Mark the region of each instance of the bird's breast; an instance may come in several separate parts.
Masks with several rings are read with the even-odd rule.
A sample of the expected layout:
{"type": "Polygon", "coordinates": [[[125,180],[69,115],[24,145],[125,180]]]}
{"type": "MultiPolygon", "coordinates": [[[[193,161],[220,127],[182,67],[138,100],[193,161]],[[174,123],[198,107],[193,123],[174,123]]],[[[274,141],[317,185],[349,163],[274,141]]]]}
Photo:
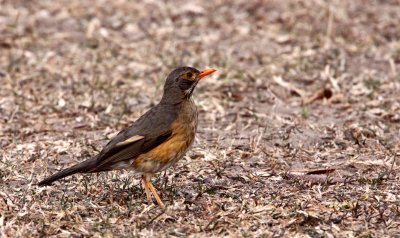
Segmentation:
{"type": "Polygon", "coordinates": [[[146,173],[155,173],[164,170],[182,158],[194,140],[197,128],[197,120],[198,122],[197,110],[194,104],[190,103],[189,105],[184,105],[175,121],[171,125],[172,134],[167,140],[148,152],[140,155],[135,159],[133,161],[133,166],[136,171],[146,173]]]}

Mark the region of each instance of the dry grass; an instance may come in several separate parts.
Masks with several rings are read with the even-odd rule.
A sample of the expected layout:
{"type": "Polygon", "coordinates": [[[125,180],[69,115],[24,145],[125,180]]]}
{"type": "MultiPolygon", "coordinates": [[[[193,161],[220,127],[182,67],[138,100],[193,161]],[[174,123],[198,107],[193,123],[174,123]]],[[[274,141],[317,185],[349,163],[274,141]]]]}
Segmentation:
{"type": "Polygon", "coordinates": [[[121,236],[126,237],[151,235],[208,237],[212,236],[315,237],[386,237],[400,235],[400,178],[398,158],[400,151],[400,6],[397,1],[320,1],[198,1],[103,1],[28,1],[0,0],[0,237],[31,236],[121,236]],[[155,182],[168,206],[165,211],[147,204],[138,178],[125,171],[71,177],[50,187],[39,188],[34,184],[46,176],[96,153],[107,140],[159,100],[164,78],[169,71],[178,65],[189,65],[201,68],[212,66],[219,70],[217,74],[198,85],[195,97],[200,109],[200,126],[197,140],[190,153],[175,167],[160,175],[155,182]]]}

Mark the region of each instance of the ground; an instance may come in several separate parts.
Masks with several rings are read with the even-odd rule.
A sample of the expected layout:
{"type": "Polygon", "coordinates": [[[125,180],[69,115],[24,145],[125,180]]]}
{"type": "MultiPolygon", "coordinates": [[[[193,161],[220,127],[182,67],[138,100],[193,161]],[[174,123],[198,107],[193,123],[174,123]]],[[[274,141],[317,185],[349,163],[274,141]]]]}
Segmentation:
{"type": "Polygon", "coordinates": [[[400,236],[400,75],[400,5],[398,1],[355,0],[249,1],[117,1],[36,1],[0,0],[0,237],[52,236],[59,237],[81,236],[110,237],[154,236],[235,237],[387,237],[400,236]],[[153,178],[167,206],[165,210],[148,204],[139,179],[133,172],[124,171],[72,176],[49,187],[36,187],[36,183],[45,177],[95,154],[121,129],[130,124],[159,100],[166,75],[174,68],[183,64],[199,68],[214,67],[219,71],[198,85],[194,98],[198,106],[200,123],[196,140],[190,152],[174,167],[153,178]]]}

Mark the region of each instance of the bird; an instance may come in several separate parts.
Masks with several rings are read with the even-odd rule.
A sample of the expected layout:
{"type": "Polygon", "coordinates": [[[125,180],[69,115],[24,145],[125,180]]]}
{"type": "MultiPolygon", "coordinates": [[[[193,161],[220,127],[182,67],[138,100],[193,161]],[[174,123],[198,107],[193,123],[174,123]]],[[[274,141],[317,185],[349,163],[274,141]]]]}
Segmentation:
{"type": "Polygon", "coordinates": [[[153,195],[159,207],[164,208],[165,206],[160,197],[156,189],[151,182],[151,178],[157,173],[165,170],[182,158],[194,141],[198,122],[198,113],[196,105],[191,97],[200,80],[216,71],[213,67],[201,71],[192,67],[185,66],[174,69],[166,78],[162,97],[158,104],[150,109],[129,126],[121,131],[107,143],[101,151],[96,155],[79,163],[54,174],[39,182],[37,186],[46,186],[51,185],[54,181],[79,173],[95,173],[104,171],[119,170],[123,169],[132,170],[137,174],[141,175],[141,179],[149,204],[154,204],[151,195],[153,195]]]}

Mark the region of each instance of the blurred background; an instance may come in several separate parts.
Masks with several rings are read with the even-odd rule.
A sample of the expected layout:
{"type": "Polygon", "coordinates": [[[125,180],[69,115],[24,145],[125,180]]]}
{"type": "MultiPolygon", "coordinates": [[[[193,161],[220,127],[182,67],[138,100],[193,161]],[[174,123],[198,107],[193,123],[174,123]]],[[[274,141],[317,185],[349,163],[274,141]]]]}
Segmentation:
{"type": "Polygon", "coordinates": [[[5,237],[15,235],[23,236],[132,235],[166,234],[176,236],[194,234],[201,236],[303,236],[307,237],[360,236],[388,236],[399,234],[399,178],[397,157],[400,147],[400,1],[371,0],[249,1],[242,0],[226,1],[129,1],[125,0],[107,1],[36,1],[0,0],[0,212],[0,234],[5,237]],[[197,86],[194,98],[200,110],[199,134],[191,152],[172,170],[162,175],[156,182],[169,206],[166,211],[146,207],[144,194],[137,179],[128,172],[74,177],[48,188],[37,188],[34,184],[46,175],[95,154],[109,138],[128,125],[160,99],[165,78],[173,68],[186,65],[201,69],[212,67],[219,71],[197,86]]]}

